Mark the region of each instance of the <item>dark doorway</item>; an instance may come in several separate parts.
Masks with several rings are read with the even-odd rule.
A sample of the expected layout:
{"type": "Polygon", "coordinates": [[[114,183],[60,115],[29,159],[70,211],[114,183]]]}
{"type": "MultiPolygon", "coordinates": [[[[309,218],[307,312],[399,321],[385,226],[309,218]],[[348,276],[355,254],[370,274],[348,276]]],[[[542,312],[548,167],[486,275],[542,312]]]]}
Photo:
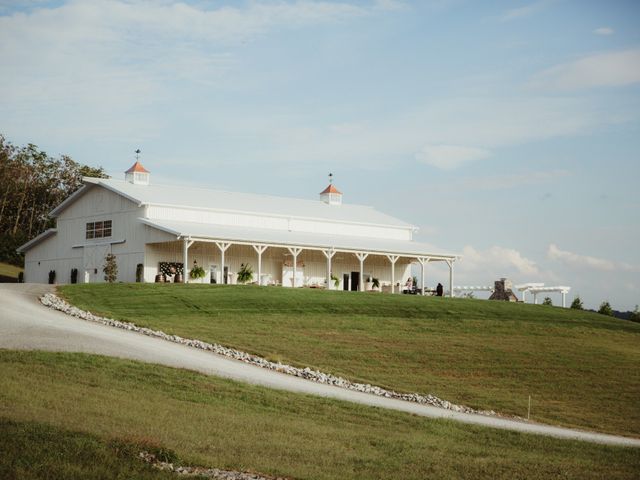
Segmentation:
{"type": "Polygon", "coordinates": [[[228,266],[225,266],[223,270],[223,284],[228,284],[228,280],[229,268],[228,266]]]}
{"type": "Polygon", "coordinates": [[[349,291],[349,274],[343,274],[343,290],[347,291],[348,289],[349,291]]]}
{"type": "Polygon", "coordinates": [[[350,290],[353,291],[358,291],[359,287],[360,277],[360,272],[351,272],[351,286],[350,290]]]}

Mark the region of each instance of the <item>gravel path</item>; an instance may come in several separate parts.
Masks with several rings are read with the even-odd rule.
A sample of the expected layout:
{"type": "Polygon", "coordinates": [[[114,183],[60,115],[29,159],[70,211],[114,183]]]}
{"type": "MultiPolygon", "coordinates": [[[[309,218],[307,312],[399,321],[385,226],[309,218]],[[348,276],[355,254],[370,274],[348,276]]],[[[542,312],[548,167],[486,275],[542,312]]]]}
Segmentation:
{"type": "Polygon", "coordinates": [[[25,284],[0,284],[0,348],[36,350],[84,352],[106,355],[187,369],[271,388],[327,397],[406,412],[433,418],[444,418],[472,424],[523,432],[608,444],[640,447],[640,439],[569,429],[482,415],[464,413],[396,399],[378,396],[314,382],[255,366],[205,351],[128,331],[81,320],[47,308],[39,303],[38,298],[53,289],[47,285],[25,284]]]}

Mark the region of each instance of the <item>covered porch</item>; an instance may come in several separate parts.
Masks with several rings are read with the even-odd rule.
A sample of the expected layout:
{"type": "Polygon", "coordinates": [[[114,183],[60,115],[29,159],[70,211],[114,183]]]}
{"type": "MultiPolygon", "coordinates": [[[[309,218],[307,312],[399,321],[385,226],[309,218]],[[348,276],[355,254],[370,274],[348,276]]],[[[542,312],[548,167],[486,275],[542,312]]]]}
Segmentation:
{"type": "Polygon", "coordinates": [[[419,293],[425,294],[428,284],[427,271],[429,262],[445,262],[449,268],[449,292],[453,293],[454,263],[459,257],[455,255],[429,253],[416,242],[379,240],[359,237],[287,232],[263,229],[233,228],[182,222],[162,222],[144,219],[146,224],[177,236],[174,241],[147,244],[145,251],[145,282],[154,281],[161,263],[172,263],[180,267],[185,266],[182,277],[183,282],[238,284],[238,273],[243,266],[250,265],[253,273],[250,283],[262,285],[275,285],[287,287],[304,287],[359,291],[401,292],[406,280],[412,277],[412,265],[417,264],[420,268],[419,293]],[[189,278],[189,272],[196,264],[205,270],[204,278],[194,280],[189,278]]]}

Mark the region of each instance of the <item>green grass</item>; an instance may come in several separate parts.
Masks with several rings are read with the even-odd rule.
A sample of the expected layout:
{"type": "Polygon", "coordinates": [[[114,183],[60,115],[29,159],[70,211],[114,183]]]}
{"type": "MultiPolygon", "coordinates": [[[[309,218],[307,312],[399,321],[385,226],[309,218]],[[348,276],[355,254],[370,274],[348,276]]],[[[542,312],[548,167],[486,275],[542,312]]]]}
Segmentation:
{"type": "Polygon", "coordinates": [[[37,422],[14,422],[0,417],[0,478],[7,480],[63,479],[67,480],[96,479],[110,480],[134,478],[142,480],[151,479],[170,479],[175,478],[172,474],[156,470],[135,457],[142,450],[150,451],[159,450],[146,442],[116,441],[106,441],[94,435],[72,431],[37,422]]]}
{"type": "MultiPolygon", "coordinates": [[[[300,479],[451,478],[531,479],[568,478],[592,479],[607,478],[636,478],[640,467],[638,449],[613,447],[484,428],[443,420],[437,420],[322,398],[272,390],[181,370],[112,358],[72,353],[18,352],[0,350],[0,411],[7,420],[9,432],[37,422],[22,438],[37,437],[40,430],[46,435],[32,446],[23,438],[24,454],[11,441],[0,441],[0,466],[20,462],[25,470],[47,469],[50,462],[70,470],[75,465],[74,452],[78,452],[77,469],[89,468],[86,457],[93,450],[99,454],[98,464],[113,463],[113,455],[104,449],[112,445],[150,444],[176,455],[182,463],[287,476],[300,479]]],[[[120,469],[135,468],[129,459],[136,452],[127,447],[120,469]]],[[[134,474],[119,478],[138,478],[134,474]]]]}
{"type": "Polygon", "coordinates": [[[640,394],[640,325],[591,313],[553,307],[476,300],[259,287],[193,285],[105,284],[65,286],[61,288],[62,295],[81,308],[186,337],[221,343],[272,359],[300,366],[308,366],[356,380],[406,392],[432,393],[454,402],[526,417],[528,396],[532,395],[532,419],[542,422],[635,436],[640,435],[640,411],[637,407],[640,394]]]}
{"type": "Polygon", "coordinates": [[[23,269],[19,267],[6,263],[0,262],[0,277],[5,276],[3,277],[17,278],[19,273],[23,271],[23,269]]]}

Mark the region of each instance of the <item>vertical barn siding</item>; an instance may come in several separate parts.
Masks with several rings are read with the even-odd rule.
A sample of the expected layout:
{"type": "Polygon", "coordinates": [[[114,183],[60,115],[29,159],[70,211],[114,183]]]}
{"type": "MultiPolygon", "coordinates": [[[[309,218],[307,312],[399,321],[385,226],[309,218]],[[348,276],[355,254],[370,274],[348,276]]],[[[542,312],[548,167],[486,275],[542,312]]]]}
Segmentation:
{"type": "MultiPolygon", "coordinates": [[[[145,218],[218,223],[226,225],[291,230],[320,233],[337,233],[379,238],[411,240],[411,230],[275,217],[194,210],[154,206],[139,206],[125,198],[96,185],[61,213],[57,220],[57,233],[28,251],[25,256],[25,282],[47,283],[49,270],[56,270],[56,283],[69,283],[71,269],[78,268],[78,282],[84,281],[84,245],[98,245],[116,241],[125,242],[110,244],[111,252],[116,255],[118,267],[118,281],[134,282],[137,264],[144,263],[144,281],[154,282],[160,261],[182,262],[183,241],[177,241],[175,236],[141,223],[138,219],[145,218]],[[107,239],[86,240],[85,235],[86,222],[112,220],[112,236],[107,239]]],[[[303,250],[297,260],[305,265],[298,268],[298,273],[304,280],[305,285],[326,285],[326,259],[320,251],[303,250]]],[[[207,272],[210,265],[217,265],[218,281],[221,281],[221,254],[214,242],[196,242],[189,250],[187,274],[195,259],[207,272]]],[[[225,252],[225,262],[234,281],[242,263],[249,263],[253,268],[255,281],[257,281],[257,254],[250,245],[233,245],[225,252]]],[[[286,248],[269,247],[262,255],[263,264],[262,272],[271,276],[271,281],[282,283],[283,263],[292,257],[286,248]]],[[[391,285],[391,266],[385,255],[370,255],[365,261],[363,282],[370,276],[380,279],[381,285],[391,285]]],[[[337,253],[332,262],[332,271],[339,279],[339,289],[343,288],[343,275],[359,271],[359,262],[353,253],[337,253]]],[[[396,264],[395,283],[403,285],[411,274],[410,258],[401,258],[396,264]]],[[[92,275],[92,281],[104,281],[101,266],[97,275],[92,275]]]]}
{"type": "MultiPolygon", "coordinates": [[[[121,196],[100,187],[95,187],[90,189],[77,201],[64,210],[57,219],[57,233],[25,253],[25,282],[47,283],[49,270],[56,270],[56,282],[61,284],[70,283],[70,272],[72,268],[78,268],[78,282],[84,282],[84,248],[80,245],[97,245],[124,240],[124,243],[111,245],[111,252],[116,255],[116,261],[118,265],[118,281],[131,282],[135,281],[135,270],[138,263],[144,263],[144,246],[147,241],[172,238],[170,236],[141,224],[137,219],[143,215],[143,208],[121,196]],[[110,238],[89,240],[85,239],[86,222],[112,220],[112,234],[110,238]]],[[[100,267],[97,275],[91,276],[97,281],[103,281],[103,275],[100,267]]]]}

